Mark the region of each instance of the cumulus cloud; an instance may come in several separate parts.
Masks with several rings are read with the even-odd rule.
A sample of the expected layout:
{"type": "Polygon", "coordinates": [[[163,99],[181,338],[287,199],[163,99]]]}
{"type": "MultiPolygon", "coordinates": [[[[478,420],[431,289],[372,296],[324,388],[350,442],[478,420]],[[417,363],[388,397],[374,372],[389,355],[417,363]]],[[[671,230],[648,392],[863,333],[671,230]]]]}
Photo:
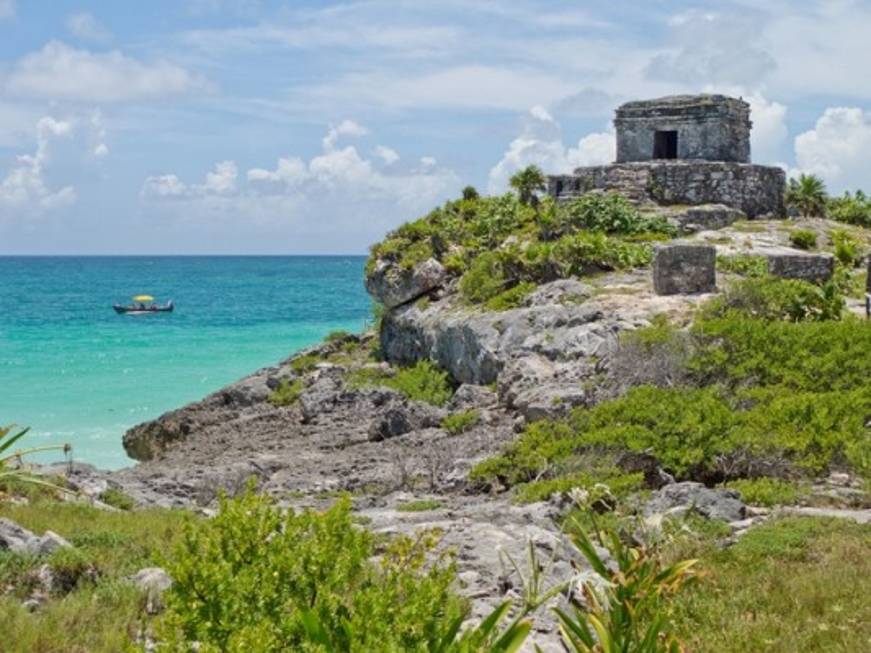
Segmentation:
{"type": "Polygon", "coordinates": [[[508,187],[510,177],[519,170],[534,163],[548,173],[567,173],[579,166],[602,164],[613,161],[616,146],[614,131],[595,132],[582,137],[575,148],[564,144],[560,125],[544,107],[537,105],[530,110],[525,119],[521,135],[513,140],[499,162],[489,172],[489,192],[494,193],[504,192],[508,187]]]}
{"type": "Polygon", "coordinates": [[[368,130],[354,121],[346,119],[337,125],[330,128],[322,141],[324,149],[329,150],[334,147],[341,136],[359,137],[367,134],[368,130]]]}
{"type": "Polygon", "coordinates": [[[118,51],[96,53],[71,47],[59,41],[51,41],[38,51],[25,56],[13,65],[7,78],[6,87],[9,92],[24,96],[87,101],[112,102],[156,97],[183,93],[208,87],[205,81],[174,64],[167,62],[146,63],[126,56],[118,51]]]}
{"type": "Polygon", "coordinates": [[[82,12],[69,15],[66,20],[66,26],[69,32],[79,39],[87,41],[102,42],[108,41],[112,36],[97,20],[94,16],[86,12],[82,12]]]}
{"type": "Polygon", "coordinates": [[[871,112],[853,107],[834,107],[826,109],[816,122],[814,128],[795,137],[795,152],[798,171],[818,175],[826,181],[832,191],[850,190],[868,187],[871,167],[871,112]]]}
{"type": "Polygon", "coordinates": [[[76,202],[76,194],[73,186],[65,186],[56,190],[50,188],[45,177],[46,169],[50,161],[50,152],[52,141],[61,138],[68,138],[72,132],[72,124],[67,121],[59,120],[46,116],[39,120],[36,126],[36,150],[34,154],[19,155],[15,164],[0,181],[0,218],[9,210],[42,212],[70,204],[76,202]]]}
{"type": "MultiPolygon", "coordinates": [[[[425,167],[400,169],[395,164],[386,168],[365,157],[353,146],[337,147],[337,140],[342,136],[357,136],[368,132],[362,126],[350,120],[331,127],[322,141],[323,151],[307,160],[297,157],[281,157],[273,168],[255,167],[246,170],[243,183],[238,183],[237,165],[230,160],[218,163],[202,184],[187,184],[174,174],[147,177],[140,192],[144,200],[167,203],[167,208],[175,206],[178,214],[186,219],[196,216],[244,218],[258,225],[292,224],[308,233],[321,229],[320,238],[334,234],[341,224],[341,238],[335,242],[358,235],[360,249],[397,223],[430,208],[456,190],[460,183],[453,171],[441,169],[431,157],[425,167]]],[[[376,160],[385,161],[384,152],[376,154],[376,160]]]]}
{"type": "Polygon", "coordinates": [[[400,155],[392,148],[380,145],[375,148],[375,154],[383,160],[386,165],[391,165],[400,159],[400,155]]]}

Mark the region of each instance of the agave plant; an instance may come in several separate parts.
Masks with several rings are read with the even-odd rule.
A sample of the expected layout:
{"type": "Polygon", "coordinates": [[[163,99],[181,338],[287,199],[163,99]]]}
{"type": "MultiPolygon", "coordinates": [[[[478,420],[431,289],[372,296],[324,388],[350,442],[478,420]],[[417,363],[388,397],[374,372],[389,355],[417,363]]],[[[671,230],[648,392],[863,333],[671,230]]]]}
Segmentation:
{"type": "Polygon", "coordinates": [[[574,543],[600,579],[599,583],[585,582],[581,589],[584,601],[573,600],[571,613],[556,608],[562,639],[568,650],[574,653],[678,653],[683,650],[680,643],[669,630],[669,622],[663,606],[663,599],[676,591],[693,576],[692,568],[697,561],[687,560],[663,567],[655,553],[642,546],[631,546],[624,543],[615,531],[597,532],[598,543],[608,549],[616,566],[609,566],[598,552],[591,538],[575,522],[575,531],[571,536],[574,543]]]}
{"type": "Polygon", "coordinates": [[[23,457],[39,452],[50,451],[62,451],[68,455],[71,450],[70,444],[56,445],[50,445],[13,450],[12,447],[29,432],[29,428],[24,428],[15,432],[17,427],[12,426],[0,427],[0,486],[23,482],[30,484],[42,486],[61,491],[67,490],[42,479],[30,473],[20,465],[11,468],[10,463],[15,460],[20,463],[23,457]]]}

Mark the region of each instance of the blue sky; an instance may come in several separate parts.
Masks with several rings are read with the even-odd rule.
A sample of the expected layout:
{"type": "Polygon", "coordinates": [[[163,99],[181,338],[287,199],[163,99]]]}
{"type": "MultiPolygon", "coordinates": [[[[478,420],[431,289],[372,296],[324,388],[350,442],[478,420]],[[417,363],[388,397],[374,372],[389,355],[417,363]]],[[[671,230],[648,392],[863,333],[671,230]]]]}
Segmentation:
{"type": "Polygon", "coordinates": [[[871,186],[871,88],[866,66],[871,57],[871,2],[840,0],[793,2],[677,2],[442,1],[278,2],[251,0],[184,0],[143,2],[0,0],[0,254],[225,253],[362,253],[387,230],[454,196],[467,182],[489,192],[502,192],[511,172],[531,162],[557,173],[613,159],[612,111],[619,102],[682,92],[724,92],[745,97],[753,107],[753,160],[822,175],[832,192],[871,186]]]}

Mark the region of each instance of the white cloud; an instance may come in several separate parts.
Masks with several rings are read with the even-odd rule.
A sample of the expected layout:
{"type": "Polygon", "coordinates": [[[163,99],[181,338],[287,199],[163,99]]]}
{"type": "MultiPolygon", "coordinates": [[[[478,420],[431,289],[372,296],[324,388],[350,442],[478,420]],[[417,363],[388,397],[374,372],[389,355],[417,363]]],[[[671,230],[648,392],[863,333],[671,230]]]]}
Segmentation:
{"type": "Polygon", "coordinates": [[[234,161],[228,160],[216,163],[214,171],[207,173],[205,183],[203,186],[203,191],[221,194],[225,194],[233,192],[236,188],[237,172],[237,167],[234,161]]]}
{"type": "Polygon", "coordinates": [[[69,15],[66,20],[66,27],[72,34],[81,40],[99,42],[104,42],[111,39],[111,35],[97,20],[91,13],[84,12],[69,15]]]}
{"type": "Polygon", "coordinates": [[[5,214],[6,210],[39,212],[56,208],[76,202],[76,194],[73,186],[65,186],[57,190],[50,189],[45,178],[46,169],[50,161],[50,150],[52,142],[59,138],[68,138],[72,132],[72,123],[45,116],[39,120],[36,126],[37,145],[34,155],[21,155],[17,157],[17,164],[0,181],[0,218],[5,214]]]}
{"type": "Polygon", "coordinates": [[[537,165],[549,174],[567,173],[580,166],[603,164],[613,161],[615,152],[615,137],[612,131],[590,133],[580,139],[576,147],[568,147],[563,143],[561,127],[544,107],[537,105],[532,108],[526,116],[521,135],[513,140],[499,162],[490,170],[488,187],[491,193],[502,193],[508,188],[510,177],[519,170],[531,164],[537,165]]]}
{"type": "Polygon", "coordinates": [[[181,197],[185,195],[187,191],[187,186],[181,181],[177,175],[171,174],[166,175],[152,176],[147,177],[143,183],[142,194],[145,197],[157,197],[162,198],[177,197],[181,197]]]}
{"type": "Polygon", "coordinates": [[[0,19],[4,19],[11,18],[15,15],[16,11],[16,4],[15,0],[0,0],[0,19]]]}
{"type": "Polygon", "coordinates": [[[816,122],[814,128],[795,137],[795,149],[797,168],[802,172],[820,175],[834,192],[868,187],[871,167],[871,112],[859,108],[833,107],[826,109],[816,122]]]}
{"type": "Polygon", "coordinates": [[[400,155],[394,149],[379,144],[375,149],[375,154],[383,160],[386,165],[391,165],[395,163],[400,159],[400,155]]]}
{"type": "Polygon", "coordinates": [[[103,158],[109,155],[109,150],[108,146],[104,143],[100,143],[94,148],[93,152],[94,158],[103,158]]]}
{"type": "Polygon", "coordinates": [[[352,120],[345,119],[336,126],[332,126],[322,141],[324,149],[329,150],[333,148],[340,137],[344,136],[359,137],[367,134],[368,130],[352,120]]]}
{"type": "Polygon", "coordinates": [[[765,48],[764,29],[768,19],[767,13],[745,7],[740,10],[729,13],[693,9],[670,18],[671,36],[666,51],[654,57],[646,67],[646,73],[650,78],[692,85],[701,85],[713,82],[749,85],[755,85],[777,68],[777,61],[765,48]]]}
{"type": "Polygon", "coordinates": [[[27,96],[87,101],[109,102],[148,98],[183,93],[208,87],[205,82],[177,65],[167,62],[145,63],[126,56],[118,51],[99,53],[73,48],[61,42],[52,41],[36,52],[27,55],[13,65],[5,85],[11,93],[27,96]]]}
{"type": "MultiPolygon", "coordinates": [[[[456,192],[461,182],[452,171],[439,168],[435,159],[426,156],[426,167],[401,169],[397,164],[385,168],[362,156],[354,146],[336,147],[338,136],[365,134],[364,128],[350,120],[329,129],[323,141],[323,151],[307,161],[297,157],[281,157],[274,168],[253,167],[246,171],[243,184],[238,183],[236,165],[230,160],[217,164],[213,172],[207,173],[205,184],[187,184],[174,174],[147,177],[142,188],[141,196],[176,214],[182,220],[213,220],[222,216],[233,220],[240,218],[262,228],[293,224],[295,232],[309,234],[318,233],[323,245],[338,243],[347,250],[347,239],[355,239],[355,247],[360,249],[400,222],[414,217],[456,192]]],[[[375,154],[376,160],[384,160],[383,156],[375,154]]]]}

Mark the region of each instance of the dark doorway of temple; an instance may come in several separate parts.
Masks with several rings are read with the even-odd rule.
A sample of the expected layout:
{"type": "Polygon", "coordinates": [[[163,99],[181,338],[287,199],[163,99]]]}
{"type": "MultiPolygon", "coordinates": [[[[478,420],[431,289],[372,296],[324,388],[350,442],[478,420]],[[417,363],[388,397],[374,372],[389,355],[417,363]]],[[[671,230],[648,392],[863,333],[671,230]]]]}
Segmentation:
{"type": "Polygon", "coordinates": [[[677,131],[655,131],[653,159],[677,159],[677,131]]]}

